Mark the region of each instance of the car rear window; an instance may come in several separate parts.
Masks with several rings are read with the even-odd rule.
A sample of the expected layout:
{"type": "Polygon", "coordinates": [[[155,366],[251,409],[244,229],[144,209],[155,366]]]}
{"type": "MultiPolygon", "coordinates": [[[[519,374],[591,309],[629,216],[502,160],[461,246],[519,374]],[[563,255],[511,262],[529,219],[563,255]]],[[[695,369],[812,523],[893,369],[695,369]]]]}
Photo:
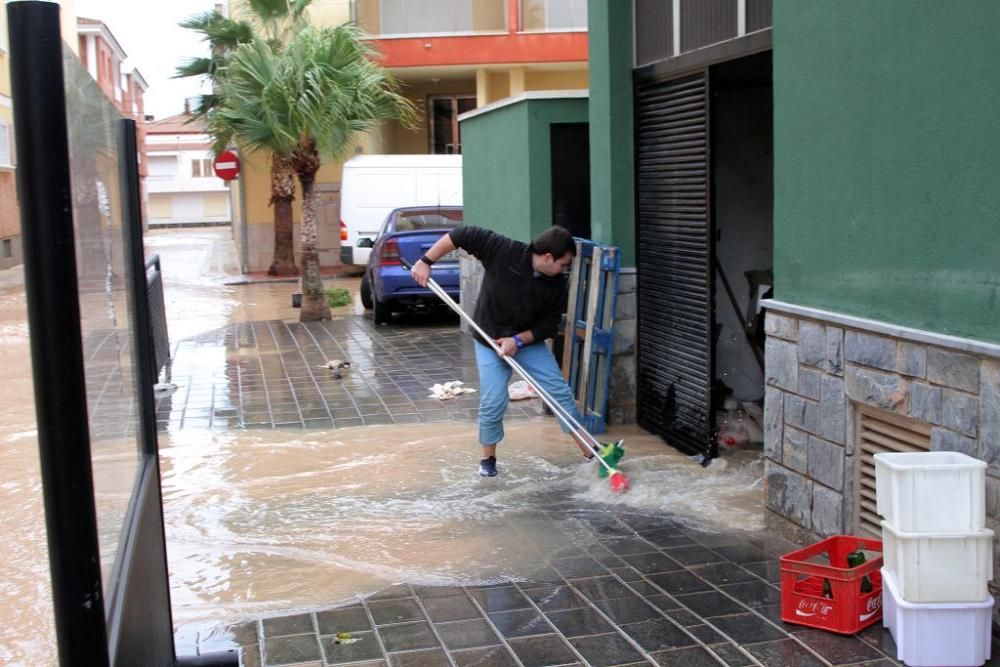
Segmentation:
{"type": "Polygon", "coordinates": [[[463,210],[416,210],[414,211],[404,211],[397,214],[395,224],[396,231],[417,231],[443,229],[451,229],[461,224],[463,219],[463,210]]]}

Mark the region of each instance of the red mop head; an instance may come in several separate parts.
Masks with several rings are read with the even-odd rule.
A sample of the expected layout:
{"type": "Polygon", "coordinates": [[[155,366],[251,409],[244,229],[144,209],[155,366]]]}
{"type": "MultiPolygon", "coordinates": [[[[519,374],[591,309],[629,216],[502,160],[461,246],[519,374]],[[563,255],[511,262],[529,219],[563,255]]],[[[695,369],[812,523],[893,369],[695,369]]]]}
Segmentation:
{"type": "Polygon", "coordinates": [[[617,470],[611,473],[610,478],[611,488],[613,493],[624,493],[629,489],[630,483],[627,477],[621,472],[617,470]]]}

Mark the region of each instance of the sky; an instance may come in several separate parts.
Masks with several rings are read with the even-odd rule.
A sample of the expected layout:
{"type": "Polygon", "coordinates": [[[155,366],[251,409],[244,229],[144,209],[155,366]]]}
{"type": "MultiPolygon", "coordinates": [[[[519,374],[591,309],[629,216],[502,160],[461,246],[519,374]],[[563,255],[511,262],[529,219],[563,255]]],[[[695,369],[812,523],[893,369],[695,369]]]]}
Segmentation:
{"type": "Polygon", "coordinates": [[[145,112],[161,119],[183,111],[184,99],[206,91],[193,80],[171,78],[177,66],[186,58],[207,55],[207,49],[194,32],[178,27],[178,23],[194,14],[212,10],[216,0],[73,0],[77,16],[101,20],[107,25],[127,55],[126,72],[136,67],[150,86],[145,95],[145,112]]]}

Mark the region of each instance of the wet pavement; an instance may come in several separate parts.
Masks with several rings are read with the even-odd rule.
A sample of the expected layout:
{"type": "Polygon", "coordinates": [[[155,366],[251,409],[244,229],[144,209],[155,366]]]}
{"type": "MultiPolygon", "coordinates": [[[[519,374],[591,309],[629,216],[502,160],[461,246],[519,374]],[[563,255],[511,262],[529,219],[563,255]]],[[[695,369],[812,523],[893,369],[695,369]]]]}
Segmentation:
{"type": "MultiPolygon", "coordinates": [[[[534,401],[512,404],[497,479],[476,476],[476,393],[446,402],[427,398],[431,383],[459,379],[477,387],[471,344],[451,319],[407,318],[376,328],[358,304],[336,310],[334,321],[301,325],[289,303],[290,285],[226,285],[236,268],[227,230],[156,230],[146,242],[163,257],[173,358],[168,379],[177,390],[158,399],[162,478],[175,637],[180,656],[237,649],[244,665],[263,667],[489,665],[891,665],[896,652],[890,636],[877,625],[852,638],[781,623],[777,557],[797,546],[765,531],[761,453],[739,452],[704,469],[637,427],[615,428],[603,438],[625,437],[628,455],[622,466],[634,485],[626,495],[614,495],[534,401]],[[353,367],[339,379],[321,365],[330,359],[350,359],[353,367]]],[[[0,355],[16,373],[9,378],[0,498],[0,519],[14,546],[0,582],[7,598],[25,601],[4,611],[0,655],[5,665],[54,663],[33,422],[23,414],[30,404],[24,301],[16,284],[0,284],[3,318],[0,355]]],[[[109,414],[128,415],[132,407],[108,400],[109,414]]],[[[114,396],[111,377],[94,398],[114,396]]]]}

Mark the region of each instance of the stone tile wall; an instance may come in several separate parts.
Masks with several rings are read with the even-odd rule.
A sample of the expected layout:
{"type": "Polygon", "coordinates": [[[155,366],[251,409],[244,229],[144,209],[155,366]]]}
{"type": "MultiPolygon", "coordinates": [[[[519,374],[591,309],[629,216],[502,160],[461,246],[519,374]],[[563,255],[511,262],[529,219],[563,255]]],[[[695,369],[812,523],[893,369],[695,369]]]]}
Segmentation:
{"type": "Polygon", "coordinates": [[[855,405],[865,405],[931,425],[931,449],[963,452],[987,462],[987,525],[1000,535],[1000,356],[972,350],[991,346],[969,345],[957,350],[953,339],[941,337],[940,344],[771,311],[766,320],[765,447],[768,509],[814,537],[853,532],[855,457],[854,429],[855,405]]]}

